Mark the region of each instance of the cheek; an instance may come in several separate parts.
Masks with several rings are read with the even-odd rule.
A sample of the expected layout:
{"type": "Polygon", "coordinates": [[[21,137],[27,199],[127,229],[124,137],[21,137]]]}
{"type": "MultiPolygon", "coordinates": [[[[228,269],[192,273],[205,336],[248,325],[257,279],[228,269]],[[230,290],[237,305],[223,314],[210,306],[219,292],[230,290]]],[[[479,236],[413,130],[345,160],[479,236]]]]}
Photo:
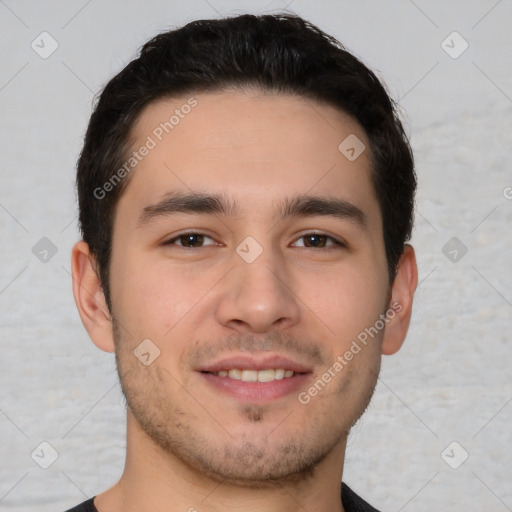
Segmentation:
{"type": "Polygon", "coordinates": [[[138,338],[143,337],[159,339],[163,341],[172,336],[170,331],[179,330],[180,326],[186,324],[191,312],[196,310],[198,301],[211,286],[209,282],[209,276],[212,272],[193,271],[172,265],[165,259],[158,261],[133,256],[124,258],[111,273],[111,286],[113,302],[117,316],[125,322],[128,331],[138,338]]]}
{"type": "Polygon", "coordinates": [[[366,329],[374,325],[385,306],[387,284],[376,268],[347,268],[337,273],[333,272],[323,276],[317,275],[314,280],[302,279],[302,284],[297,294],[321,322],[335,341],[337,351],[341,350],[366,329]]]}

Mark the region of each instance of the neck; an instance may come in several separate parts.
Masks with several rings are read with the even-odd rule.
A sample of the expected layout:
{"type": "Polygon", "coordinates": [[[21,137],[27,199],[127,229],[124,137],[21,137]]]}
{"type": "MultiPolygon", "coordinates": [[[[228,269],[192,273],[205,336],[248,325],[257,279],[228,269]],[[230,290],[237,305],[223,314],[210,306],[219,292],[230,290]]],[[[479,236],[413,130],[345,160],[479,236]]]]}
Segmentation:
{"type": "Polygon", "coordinates": [[[294,512],[298,509],[307,510],[322,510],[328,512],[343,512],[341,501],[341,484],[346,438],[335,446],[315,468],[312,475],[307,478],[294,481],[290,479],[281,481],[242,485],[222,481],[222,477],[209,477],[161,448],[144,432],[128,409],[127,434],[127,451],[125,469],[119,482],[111,488],[96,497],[95,506],[102,512],[139,512],[146,509],[155,512],[186,511],[191,512],[227,512],[243,510],[250,510],[254,512],[294,512]]]}

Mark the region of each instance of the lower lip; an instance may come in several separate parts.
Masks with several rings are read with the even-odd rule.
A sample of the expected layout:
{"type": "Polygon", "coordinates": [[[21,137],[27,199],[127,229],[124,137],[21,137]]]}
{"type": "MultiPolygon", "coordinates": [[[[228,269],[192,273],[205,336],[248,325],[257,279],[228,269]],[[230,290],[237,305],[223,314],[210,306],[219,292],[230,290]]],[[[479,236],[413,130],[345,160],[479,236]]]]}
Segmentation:
{"type": "Polygon", "coordinates": [[[269,382],[247,382],[227,377],[222,377],[209,373],[200,372],[200,375],[205,379],[207,383],[214,387],[218,390],[228,395],[243,401],[256,402],[263,402],[277,399],[293,393],[297,393],[300,389],[304,387],[311,377],[311,373],[296,374],[291,377],[269,382]]]}

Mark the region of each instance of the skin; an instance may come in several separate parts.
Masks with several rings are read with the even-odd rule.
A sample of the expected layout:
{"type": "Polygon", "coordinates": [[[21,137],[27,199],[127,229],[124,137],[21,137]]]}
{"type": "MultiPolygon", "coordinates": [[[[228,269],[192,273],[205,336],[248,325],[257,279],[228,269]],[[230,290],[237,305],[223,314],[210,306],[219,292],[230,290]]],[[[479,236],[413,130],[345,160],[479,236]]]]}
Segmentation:
{"type": "MultiPolygon", "coordinates": [[[[82,320],[93,342],[104,351],[115,351],[123,390],[127,398],[127,453],[124,473],[116,485],[96,497],[95,504],[102,512],[161,511],[181,510],[220,511],[239,510],[293,512],[300,506],[306,510],[341,511],[340,490],[347,433],[366,408],[375,387],[382,354],[392,354],[402,346],[409,324],[417,274],[413,247],[406,245],[392,287],[388,279],[380,210],[370,178],[370,144],[360,124],[331,106],[295,97],[250,90],[195,94],[198,105],[136,166],[117,206],[114,222],[110,281],[113,319],[108,312],[93,258],[83,240],[73,246],[72,261],[75,300],[82,320]],[[217,391],[196,370],[199,365],[233,354],[282,354],[307,365],[313,370],[301,391],[306,390],[346,352],[358,334],[373,325],[393,302],[401,306],[385,326],[307,405],[300,403],[296,392],[264,403],[249,403],[217,391]],[[240,205],[236,216],[182,213],[158,217],[139,226],[140,212],[173,191],[222,193],[240,205]],[[276,207],[284,198],[303,194],[341,198],[362,210],[366,218],[365,228],[350,219],[316,215],[275,219],[276,207]],[[367,148],[355,161],[349,161],[337,148],[349,134],[355,134],[367,148]],[[150,338],[161,354],[147,367],[132,354],[142,340],[150,338]],[[264,252],[249,264],[235,250],[248,235],[255,239],[264,252]],[[207,235],[193,251],[179,245],[183,231],[207,235]],[[343,247],[324,237],[318,247],[311,246],[311,230],[343,242],[343,247]]],[[[133,128],[134,148],[141,146],[152,131],[189,97],[160,100],[145,109],[133,128]]]]}

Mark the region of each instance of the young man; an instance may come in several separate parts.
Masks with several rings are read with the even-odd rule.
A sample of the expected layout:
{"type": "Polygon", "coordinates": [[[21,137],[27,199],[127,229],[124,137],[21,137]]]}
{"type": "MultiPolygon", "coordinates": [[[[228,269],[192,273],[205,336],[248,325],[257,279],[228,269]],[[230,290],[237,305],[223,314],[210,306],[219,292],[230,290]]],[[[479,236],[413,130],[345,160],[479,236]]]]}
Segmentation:
{"type": "Polygon", "coordinates": [[[93,342],[102,350],[115,352],[119,377],[127,402],[127,452],[124,472],[117,484],[72,510],[109,512],[240,511],[375,511],[341,481],[348,432],[364,411],[374,391],[382,355],[398,351],[408,330],[417,273],[414,251],[406,242],[410,237],[416,183],[412,153],[393,104],[376,76],[334,39],[299,17],[287,15],[241,16],[219,20],[197,21],[149,40],[138,57],[107,84],[92,114],[79,162],[77,178],[82,236],[72,251],[73,290],[80,316],[93,342]]]}

